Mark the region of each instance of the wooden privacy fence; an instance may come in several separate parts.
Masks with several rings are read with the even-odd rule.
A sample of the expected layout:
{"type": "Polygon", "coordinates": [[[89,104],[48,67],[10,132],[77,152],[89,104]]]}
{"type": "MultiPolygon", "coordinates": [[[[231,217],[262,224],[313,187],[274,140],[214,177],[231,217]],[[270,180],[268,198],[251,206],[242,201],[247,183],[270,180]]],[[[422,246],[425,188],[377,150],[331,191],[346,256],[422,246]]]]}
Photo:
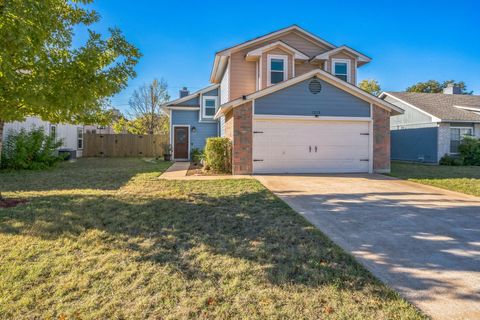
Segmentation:
{"type": "Polygon", "coordinates": [[[152,157],[163,156],[164,146],[169,143],[168,136],[159,134],[155,135],[116,134],[107,134],[85,133],[84,136],[84,142],[83,157],[152,157]]]}

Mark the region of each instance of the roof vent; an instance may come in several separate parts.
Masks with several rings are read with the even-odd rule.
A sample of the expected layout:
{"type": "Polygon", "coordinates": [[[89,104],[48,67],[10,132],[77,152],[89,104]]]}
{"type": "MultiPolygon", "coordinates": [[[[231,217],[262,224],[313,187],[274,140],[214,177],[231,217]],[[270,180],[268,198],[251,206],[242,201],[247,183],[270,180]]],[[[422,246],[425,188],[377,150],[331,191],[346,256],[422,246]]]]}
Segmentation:
{"type": "Polygon", "coordinates": [[[310,81],[308,86],[309,90],[312,94],[317,94],[321,92],[322,88],[321,82],[319,80],[315,79],[314,79],[310,81]]]}

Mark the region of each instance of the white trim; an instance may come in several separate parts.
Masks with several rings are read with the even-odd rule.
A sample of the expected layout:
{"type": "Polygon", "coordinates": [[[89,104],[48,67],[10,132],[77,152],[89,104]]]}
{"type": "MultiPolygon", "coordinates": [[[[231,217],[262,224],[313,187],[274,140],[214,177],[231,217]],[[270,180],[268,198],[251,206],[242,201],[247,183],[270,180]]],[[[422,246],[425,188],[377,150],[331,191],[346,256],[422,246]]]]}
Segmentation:
{"type": "MultiPolygon", "coordinates": [[[[285,82],[288,78],[288,55],[267,54],[267,86],[271,86],[272,85],[271,80],[271,71],[272,73],[271,66],[271,60],[274,59],[279,59],[283,60],[284,64],[283,77],[283,81],[281,82],[285,82]]],[[[274,71],[277,72],[279,71],[274,71]]]]}
{"type": "Polygon", "coordinates": [[[480,107],[476,107],[462,106],[454,105],[454,107],[465,110],[475,112],[480,112],[480,107]]]}
{"type": "Polygon", "coordinates": [[[349,122],[354,121],[363,122],[370,121],[373,119],[370,117],[349,117],[327,116],[317,116],[319,117],[311,116],[285,115],[259,115],[253,114],[253,118],[257,120],[291,120],[314,121],[347,121],[349,122]]]}
{"type": "MultiPolygon", "coordinates": [[[[345,63],[347,66],[347,72],[346,77],[347,75],[347,79],[346,81],[351,83],[351,60],[349,59],[345,59],[333,58],[335,59],[331,59],[331,74],[335,75],[333,76],[337,76],[337,75],[335,72],[335,67],[336,63],[345,63]]],[[[339,75],[344,75],[342,74],[337,74],[339,75]]]]}
{"type": "Polygon", "coordinates": [[[256,59],[260,57],[266,51],[278,46],[283,47],[290,51],[294,52],[294,59],[307,60],[309,59],[309,57],[303,53],[291,46],[281,41],[277,41],[272,43],[271,43],[262,47],[255,49],[251,51],[246,54],[246,58],[247,60],[250,56],[256,59]]]}
{"type": "Polygon", "coordinates": [[[199,107],[166,107],[167,109],[172,110],[183,110],[187,111],[198,110],[201,108],[199,107]]]}
{"type": "MultiPolygon", "coordinates": [[[[201,118],[204,119],[210,119],[214,120],[215,113],[217,112],[218,106],[219,101],[218,96],[202,96],[202,109],[201,118]],[[206,115],[205,112],[205,107],[206,100],[215,100],[215,110],[214,115],[210,116],[206,115]]],[[[200,118],[199,121],[201,120],[200,118]]]]}
{"type": "Polygon", "coordinates": [[[271,86],[253,93],[247,96],[233,100],[220,106],[215,116],[215,119],[227,112],[232,108],[247,102],[250,100],[259,98],[290,86],[313,77],[317,77],[361,99],[377,105],[386,110],[396,112],[393,114],[403,114],[404,110],[395,105],[370,94],[364,91],[352,84],[339,79],[331,74],[321,69],[316,69],[306,73],[273,86],[271,86]]]}
{"type": "Polygon", "coordinates": [[[172,153],[172,159],[175,160],[189,160],[190,158],[190,151],[191,145],[190,147],[191,135],[191,129],[190,125],[184,124],[186,125],[178,124],[174,124],[176,125],[172,125],[172,142],[174,143],[171,143],[172,153]],[[188,127],[188,158],[184,159],[180,158],[181,159],[176,159],[175,156],[175,150],[174,152],[175,144],[175,127],[188,127]]]}
{"type": "Polygon", "coordinates": [[[431,117],[432,117],[432,122],[442,122],[442,119],[439,118],[417,107],[397,97],[396,96],[386,92],[382,92],[379,96],[380,99],[382,99],[386,96],[388,96],[397,100],[414,109],[418,111],[431,117]]]}
{"type": "Polygon", "coordinates": [[[330,56],[342,50],[348,51],[350,53],[358,57],[358,61],[367,63],[371,61],[371,58],[347,46],[343,45],[341,46],[336,48],[318,55],[311,59],[311,61],[316,60],[327,60],[331,57],[330,56]]]}

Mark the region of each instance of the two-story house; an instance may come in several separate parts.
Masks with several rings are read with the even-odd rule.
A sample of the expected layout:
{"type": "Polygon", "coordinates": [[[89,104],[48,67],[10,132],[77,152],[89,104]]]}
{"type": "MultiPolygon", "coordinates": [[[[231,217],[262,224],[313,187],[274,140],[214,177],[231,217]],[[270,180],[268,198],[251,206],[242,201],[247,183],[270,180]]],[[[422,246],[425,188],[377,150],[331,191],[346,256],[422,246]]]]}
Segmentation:
{"type": "Polygon", "coordinates": [[[390,168],[390,129],[389,120],[391,115],[401,114],[403,110],[360,89],[356,85],[358,68],[372,61],[369,57],[347,46],[336,46],[297,26],[294,25],[216,52],[210,80],[213,85],[191,94],[182,89],[180,98],[165,105],[171,119],[171,141],[174,160],[189,160],[192,148],[203,149],[207,137],[224,136],[232,140],[233,149],[232,170],[233,174],[280,173],[365,172],[388,172],[390,168]]]}

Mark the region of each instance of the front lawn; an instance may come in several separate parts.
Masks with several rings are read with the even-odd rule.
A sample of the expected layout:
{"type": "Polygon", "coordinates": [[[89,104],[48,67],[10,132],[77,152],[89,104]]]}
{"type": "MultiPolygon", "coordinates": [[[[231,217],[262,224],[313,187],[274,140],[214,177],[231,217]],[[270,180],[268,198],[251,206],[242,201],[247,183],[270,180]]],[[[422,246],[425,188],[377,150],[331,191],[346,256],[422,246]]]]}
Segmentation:
{"type": "Polygon", "coordinates": [[[29,202],[10,209],[0,209],[0,319],[62,318],[79,319],[311,319],[417,319],[424,318],[416,309],[374,278],[361,266],[255,180],[171,181],[158,179],[160,174],[169,164],[148,162],[138,159],[82,159],[74,163],[63,163],[56,169],[39,172],[0,172],[0,188],[7,197],[27,198],[29,202]]]}
{"type": "Polygon", "coordinates": [[[436,166],[420,164],[416,164],[396,162],[392,162],[391,174],[390,175],[395,177],[442,188],[450,190],[478,196],[480,196],[480,166],[436,166]]]}

